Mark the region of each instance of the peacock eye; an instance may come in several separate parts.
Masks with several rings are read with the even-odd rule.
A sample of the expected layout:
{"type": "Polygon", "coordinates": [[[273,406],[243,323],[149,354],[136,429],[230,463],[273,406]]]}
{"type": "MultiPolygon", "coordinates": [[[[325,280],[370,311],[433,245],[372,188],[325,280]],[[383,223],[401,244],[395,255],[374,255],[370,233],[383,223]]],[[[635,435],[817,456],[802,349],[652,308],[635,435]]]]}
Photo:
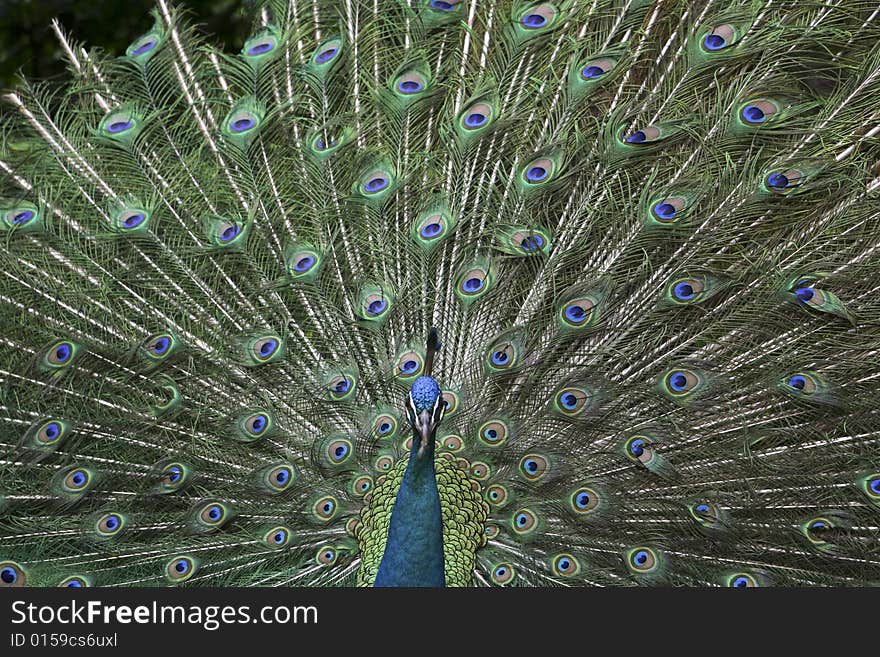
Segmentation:
{"type": "Polygon", "coordinates": [[[563,553],[554,557],[551,562],[551,569],[555,575],[563,577],[571,577],[577,574],[580,569],[579,561],[573,556],[567,553],[563,553]]]}
{"type": "Polygon", "coordinates": [[[271,529],[265,533],[264,540],[267,545],[272,548],[280,548],[286,546],[290,540],[291,535],[290,531],[287,527],[279,526],[271,529]]]}
{"type": "Polygon", "coordinates": [[[336,562],[338,555],[337,550],[331,546],[324,546],[317,551],[316,558],[316,562],[322,565],[332,565],[336,562]]]}
{"type": "Polygon", "coordinates": [[[165,568],[165,574],[168,580],[179,583],[190,579],[195,573],[198,567],[196,560],[192,557],[188,556],[179,556],[171,559],[167,564],[165,568]]]}
{"type": "Polygon", "coordinates": [[[588,514],[597,508],[600,502],[600,498],[596,491],[588,487],[580,487],[573,492],[570,497],[570,504],[573,511],[579,514],[588,514]]]}
{"type": "Polygon", "coordinates": [[[737,588],[758,587],[758,584],[754,577],[748,574],[735,574],[728,578],[728,587],[737,588]]]}
{"type": "Polygon", "coordinates": [[[503,421],[497,420],[490,420],[479,427],[478,434],[480,441],[489,446],[493,447],[497,447],[505,443],[508,437],[508,430],[507,426],[503,421]]]}
{"type": "Polygon", "coordinates": [[[329,63],[336,59],[341,49],[342,44],[340,39],[336,38],[337,39],[330,39],[324,42],[317,48],[313,57],[314,64],[324,65],[329,63]]]}
{"type": "Polygon", "coordinates": [[[342,439],[331,441],[327,447],[327,456],[332,464],[340,464],[346,461],[352,452],[352,445],[350,441],[342,439]]]}
{"type": "Polygon", "coordinates": [[[632,568],[637,571],[644,572],[653,569],[656,564],[656,556],[653,550],[649,548],[638,548],[631,551],[629,557],[629,563],[632,568]]]}
{"type": "Polygon", "coordinates": [[[700,43],[703,50],[710,52],[717,52],[726,49],[736,38],[736,32],[732,25],[728,24],[723,24],[708,29],[700,43]]]}
{"type": "Polygon", "coordinates": [[[323,521],[330,521],[335,515],[338,507],[338,503],[335,497],[330,496],[326,496],[317,500],[312,507],[314,513],[317,518],[323,521]]]}
{"type": "Polygon", "coordinates": [[[583,80],[596,80],[602,78],[616,65],[615,61],[605,58],[598,59],[589,61],[582,65],[579,72],[580,76],[583,80]]]}
{"type": "Polygon", "coordinates": [[[534,482],[539,480],[547,474],[549,467],[548,459],[538,454],[527,454],[520,460],[519,467],[520,474],[528,481],[534,482]]]}
{"type": "Polygon", "coordinates": [[[505,585],[511,582],[515,576],[515,571],[511,564],[507,563],[502,563],[493,567],[491,574],[492,581],[498,585],[505,585]]]}
{"type": "Polygon", "coordinates": [[[10,561],[0,561],[0,588],[5,587],[22,587],[26,585],[27,577],[22,567],[17,563],[10,561]]]}

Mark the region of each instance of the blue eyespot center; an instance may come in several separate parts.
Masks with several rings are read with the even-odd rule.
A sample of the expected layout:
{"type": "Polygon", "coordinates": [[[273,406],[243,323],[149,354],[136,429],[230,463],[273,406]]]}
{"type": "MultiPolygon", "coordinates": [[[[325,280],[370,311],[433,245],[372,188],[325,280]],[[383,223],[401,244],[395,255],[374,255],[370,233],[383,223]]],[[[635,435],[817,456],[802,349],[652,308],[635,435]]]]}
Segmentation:
{"type": "Polygon", "coordinates": [[[528,519],[525,514],[519,514],[516,519],[517,525],[521,526],[526,524],[528,520],[528,519]]]}
{"type": "Polygon", "coordinates": [[[111,515],[106,518],[105,523],[106,530],[113,531],[119,527],[120,523],[119,517],[115,515],[111,515]]]}
{"type": "Polygon", "coordinates": [[[683,391],[687,386],[687,379],[684,373],[680,372],[676,372],[669,376],[669,381],[670,385],[674,391],[679,392],[683,391]]]}
{"type": "Polygon", "coordinates": [[[538,182],[542,181],[548,177],[548,171],[544,167],[540,166],[533,166],[528,169],[526,173],[526,177],[529,181],[534,182],[538,182]]]}
{"type": "Polygon", "coordinates": [[[403,80],[398,83],[397,88],[401,93],[406,94],[414,94],[422,91],[424,87],[421,83],[416,80],[403,80]]]}
{"type": "Polygon", "coordinates": [[[695,508],[695,510],[699,513],[707,513],[709,510],[709,506],[704,503],[700,504],[698,504],[695,508]]]}
{"type": "Polygon", "coordinates": [[[146,218],[143,213],[134,213],[125,217],[122,223],[124,227],[129,229],[134,228],[141,224],[146,218]]]}
{"type": "Polygon", "coordinates": [[[661,219],[668,220],[674,218],[677,214],[677,210],[675,206],[667,202],[661,202],[654,206],[654,214],[661,219]]]}
{"type": "Polygon", "coordinates": [[[402,372],[406,374],[410,374],[414,372],[418,369],[418,362],[414,360],[407,360],[402,364],[400,368],[402,372]]]}
{"type": "Polygon", "coordinates": [[[343,378],[335,384],[334,388],[335,392],[341,394],[347,392],[351,386],[351,381],[347,378],[343,378]]]}
{"type": "Polygon", "coordinates": [[[138,56],[153,49],[156,44],[156,40],[151,39],[146,41],[132,51],[132,55],[138,56]]]}
{"type": "Polygon", "coordinates": [[[45,438],[50,441],[57,439],[61,432],[59,423],[53,422],[45,426],[44,432],[45,438]]]}
{"type": "Polygon", "coordinates": [[[769,174],[766,180],[767,185],[775,189],[784,189],[788,187],[790,182],[787,176],[786,177],[783,173],[776,172],[769,174]]]}
{"type": "Polygon", "coordinates": [[[368,304],[367,309],[368,313],[373,316],[381,314],[388,306],[387,300],[383,299],[376,299],[368,304]]]}
{"type": "Polygon", "coordinates": [[[55,357],[58,362],[62,363],[66,362],[69,358],[72,352],[70,345],[66,343],[62,343],[56,347],[55,352],[55,357]]]}
{"type": "Polygon", "coordinates": [[[766,117],[765,113],[761,108],[754,105],[748,105],[742,109],[741,113],[744,120],[751,123],[761,123],[765,121],[766,117]]]}
{"type": "Polygon", "coordinates": [[[74,579],[68,582],[65,586],[68,588],[81,588],[82,586],[82,582],[78,580],[74,579]]]}
{"type": "Polygon", "coordinates": [[[218,505],[214,505],[210,507],[208,513],[208,517],[212,520],[217,521],[222,515],[222,510],[218,505]]]}
{"type": "Polygon", "coordinates": [[[290,472],[287,468],[282,468],[277,471],[275,475],[275,480],[277,484],[281,485],[285,485],[289,481],[290,477],[290,472]]]}
{"type": "Polygon", "coordinates": [[[109,132],[114,134],[125,131],[131,128],[133,122],[126,120],[122,120],[118,121],[115,121],[109,124],[107,128],[109,132]]]}
{"type": "Polygon", "coordinates": [[[220,236],[220,240],[223,242],[228,242],[235,238],[241,231],[241,226],[235,225],[230,225],[224,229],[220,236]]]}
{"type": "Polygon", "coordinates": [[[256,121],[251,118],[241,118],[232,122],[230,127],[233,133],[238,133],[243,132],[252,129],[256,125],[256,121]]]}
{"type": "Polygon", "coordinates": [[[813,297],[815,293],[814,289],[810,287],[804,287],[796,290],[795,295],[798,300],[804,303],[809,302],[813,297]]]}
{"type": "Polygon", "coordinates": [[[727,41],[721,35],[710,33],[704,37],[702,44],[707,50],[716,51],[723,49],[727,46],[727,41]]]}
{"type": "Polygon", "coordinates": [[[584,67],[581,71],[581,77],[585,79],[597,79],[605,75],[606,71],[599,66],[593,65],[589,65],[584,67]]]}
{"type": "Polygon", "coordinates": [[[274,534],[273,539],[273,540],[276,544],[280,544],[284,542],[286,537],[286,533],[282,531],[279,531],[274,534]]]}
{"type": "Polygon", "coordinates": [[[307,255],[300,258],[296,263],[294,268],[298,272],[302,273],[307,271],[313,266],[316,260],[312,255],[307,255]]]}
{"type": "Polygon", "coordinates": [[[493,353],[492,358],[492,362],[497,365],[502,365],[508,362],[509,358],[508,354],[504,351],[499,350],[493,353]]]}
{"type": "Polygon", "coordinates": [[[675,285],[674,289],[674,293],[677,299],[682,300],[691,300],[696,296],[692,284],[685,282],[680,282],[675,285]]]}
{"type": "Polygon", "coordinates": [[[538,466],[537,462],[532,459],[528,459],[525,464],[526,469],[530,471],[531,472],[535,472],[537,471],[539,466],[538,466]]]}
{"type": "Polygon", "coordinates": [[[440,234],[443,228],[440,223],[430,223],[425,225],[420,232],[421,236],[429,239],[435,237],[440,234]]]}
{"type": "Polygon", "coordinates": [[[252,433],[257,434],[261,433],[265,429],[268,424],[268,419],[266,415],[261,414],[256,416],[253,420],[251,424],[252,433]]]}
{"type": "Polygon", "coordinates": [[[321,64],[325,63],[329,61],[335,57],[338,51],[338,48],[332,47],[322,51],[316,55],[315,60],[316,63],[321,64]]]}
{"type": "Polygon", "coordinates": [[[562,570],[566,570],[570,567],[571,563],[568,559],[561,559],[558,564],[560,569],[562,570]]]}
{"type": "Polygon", "coordinates": [[[649,557],[648,553],[643,550],[638,552],[634,556],[634,561],[640,565],[644,565],[648,561],[649,557]]]}
{"type": "Polygon", "coordinates": [[[170,339],[164,336],[157,339],[153,344],[152,349],[153,353],[157,355],[161,355],[165,353],[168,349],[171,343],[170,339]]]}
{"type": "Polygon", "coordinates": [[[34,211],[28,210],[24,210],[14,215],[12,219],[12,223],[18,226],[23,225],[27,223],[32,220],[35,215],[34,211]]]}
{"type": "Polygon", "coordinates": [[[181,479],[182,475],[182,470],[179,466],[171,466],[168,470],[168,479],[171,483],[175,483],[181,479]]]}
{"type": "Polygon", "coordinates": [[[639,457],[643,455],[646,447],[646,442],[642,439],[636,439],[631,442],[630,447],[630,451],[633,456],[639,457]]]}
{"type": "Polygon", "coordinates": [[[264,42],[251,47],[248,51],[248,55],[256,55],[263,54],[270,51],[274,48],[274,44],[270,42],[264,42]]]}
{"type": "Polygon", "coordinates": [[[278,345],[278,341],[272,338],[266,340],[260,345],[259,350],[260,355],[265,358],[271,355],[277,349],[278,345]]]}
{"type": "Polygon", "coordinates": [[[369,193],[374,193],[380,191],[388,186],[389,182],[388,178],[381,176],[377,176],[370,179],[364,186],[364,190],[369,193]]]}
{"type": "Polygon", "coordinates": [[[806,378],[802,375],[795,375],[789,378],[788,384],[790,387],[795,388],[799,390],[803,390],[806,385],[806,378]]]}
{"type": "Polygon", "coordinates": [[[464,122],[467,127],[476,128],[481,126],[485,124],[488,118],[483,114],[478,112],[474,112],[467,115],[464,122]]]}
{"type": "Polygon", "coordinates": [[[876,477],[869,482],[870,490],[874,493],[880,495],[880,477],[876,477]]]}
{"type": "Polygon", "coordinates": [[[440,0],[431,0],[430,5],[431,8],[440,11],[451,11],[455,8],[454,4],[440,0]]]}
{"type": "Polygon", "coordinates": [[[473,293],[478,291],[482,289],[484,285],[484,280],[480,278],[476,277],[468,278],[464,283],[464,287],[465,291],[473,293]]]}
{"type": "Polygon", "coordinates": [[[567,306],[565,310],[565,314],[566,318],[573,322],[579,322],[583,320],[586,316],[586,310],[581,306],[577,304],[572,304],[567,306]]]}
{"type": "Polygon", "coordinates": [[[577,405],[577,397],[571,393],[567,393],[562,396],[561,401],[563,407],[570,410],[574,409],[577,405]]]}
{"type": "Polygon", "coordinates": [[[743,576],[738,576],[732,581],[732,586],[738,588],[748,587],[749,581],[747,577],[743,576]]]}
{"type": "Polygon", "coordinates": [[[647,141],[647,136],[641,129],[624,138],[626,143],[643,143],[647,141]]]}
{"type": "Polygon", "coordinates": [[[520,243],[520,247],[526,252],[532,252],[539,249],[544,245],[545,241],[541,235],[535,234],[524,237],[520,243]]]}
{"type": "Polygon", "coordinates": [[[181,559],[174,564],[174,570],[178,573],[183,574],[189,571],[189,564],[187,560],[181,559]]]}
{"type": "Polygon", "coordinates": [[[79,487],[83,486],[86,482],[86,475],[82,472],[78,471],[72,476],[71,480],[75,487],[79,487]]]}
{"type": "Polygon", "coordinates": [[[536,29],[544,26],[547,22],[547,18],[537,13],[525,15],[521,20],[521,24],[528,29],[536,29]]]}
{"type": "Polygon", "coordinates": [[[379,428],[379,432],[383,434],[389,432],[392,428],[390,423],[386,422],[384,422],[380,424],[379,428]]]}
{"type": "Polygon", "coordinates": [[[580,508],[584,508],[588,506],[590,502],[590,498],[589,494],[585,493],[580,493],[577,498],[576,503],[580,508]]]}
{"type": "Polygon", "coordinates": [[[14,568],[8,566],[0,570],[0,581],[4,582],[5,584],[10,585],[16,582],[18,578],[18,574],[14,568]]]}

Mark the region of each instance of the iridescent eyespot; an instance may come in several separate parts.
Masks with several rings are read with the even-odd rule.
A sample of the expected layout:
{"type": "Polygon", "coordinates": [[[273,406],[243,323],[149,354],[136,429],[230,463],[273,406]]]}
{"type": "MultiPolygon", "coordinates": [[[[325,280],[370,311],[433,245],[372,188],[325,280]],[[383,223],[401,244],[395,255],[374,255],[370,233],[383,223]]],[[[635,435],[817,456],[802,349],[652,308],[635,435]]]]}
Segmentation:
{"type": "Polygon", "coordinates": [[[651,548],[645,547],[639,547],[630,550],[627,556],[627,561],[631,570],[637,573],[646,573],[652,571],[658,565],[657,554],[651,548]]]}
{"type": "Polygon", "coordinates": [[[353,392],[355,385],[355,381],[353,377],[346,375],[337,375],[330,378],[327,388],[332,399],[343,399],[353,392]]]}
{"type": "Polygon", "coordinates": [[[522,457],[519,463],[519,472],[527,481],[534,482],[541,480],[549,471],[549,463],[546,458],[538,454],[528,454],[522,457]]]}
{"type": "Polygon", "coordinates": [[[255,339],[251,341],[250,350],[252,355],[258,363],[265,363],[280,355],[282,343],[280,337],[276,336],[268,336],[255,339]]]}
{"type": "Polygon", "coordinates": [[[506,442],[508,435],[508,429],[506,424],[499,420],[491,420],[481,425],[478,431],[478,435],[481,442],[492,447],[497,447],[502,445],[506,442]]]}
{"type": "Polygon", "coordinates": [[[99,517],[96,526],[97,533],[105,538],[119,534],[123,529],[126,523],[125,517],[117,513],[108,513],[99,517]]]}
{"type": "Polygon", "coordinates": [[[828,545],[830,543],[829,539],[833,530],[837,529],[837,525],[831,520],[825,517],[818,517],[810,520],[802,525],[802,530],[809,541],[821,548],[828,545]]]}
{"type": "Polygon", "coordinates": [[[737,36],[736,31],[731,24],[723,24],[708,29],[700,43],[703,50],[709,52],[717,52],[725,49],[733,43],[737,36]]]}
{"type": "Polygon", "coordinates": [[[649,463],[654,458],[654,450],[649,438],[643,435],[634,435],[627,440],[625,444],[625,450],[628,456],[633,460],[645,464],[649,463]]]}
{"type": "Polygon", "coordinates": [[[527,9],[520,15],[519,22],[523,29],[528,31],[537,30],[550,26],[555,20],[557,14],[555,8],[549,4],[541,4],[527,9]]]}
{"type": "Polygon", "coordinates": [[[330,521],[335,515],[338,508],[338,502],[335,497],[327,495],[317,500],[312,507],[314,514],[317,518],[323,521],[330,521]]]}
{"type": "Polygon", "coordinates": [[[49,348],[45,359],[49,365],[55,368],[66,367],[72,363],[77,353],[76,345],[68,341],[62,341],[53,345],[49,348]]]}
{"type": "Polygon", "coordinates": [[[591,391],[580,387],[568,386],[558,391],[555,396],[555,404],[557,409],[566,416],[574,417],[582,413],[584,409],[590,406],[593,398],[591,391]]]}
{"type": "Polygon", "coordinates": [[[493,540],[499,536],[500,532],[500,527],[494,524],[489,523],[485,525],[484,531],[487,541],[493,540]]]}
{"type": "Polygon", "coordinates": [[[549,247],[549,241],[546,235],[536,230],[520,230],[513,233],[510,237],[510,241],[514,248],[523,253],[528,254],[534,254],[540,252],[545,252],[549,247]]]}
{"type": "Polygon", "coordinates": [[[313,63],[319,65],[323,66],[328,64],[337,58],[342,46],[341,38],[332,38],[325,41],[316,49],[312,59],[313,63]]]}
{"type": "Polygon", "coordinates": [[[269,547],[277,549],[286,547],[290,541],[291,535],[289,528],[282,526],[278,526],[270,529],[264,534],[263,540],[269,547]]]}
{"type": "Polygon", "coordinates": [[[536,528],[538,521],[537,515],[529,509],[525,508],[518,511],[513,514],[511,522],[512,529],[516,534],[521,535],[527,534],[531,532],[536,528]]]}
{"type": "Polygon", "coordinates": [[[780,111],[781,107],[775,102],[769,99],[760,98],[749,101],[739,107],[738,112],[738,116],[743,123],[750,126],[758,126],[766,122],[772,117],[780,111]]]}
{"type": "Polygon", "coordinates": [[[262,32],[246,41],[242,50],[243,55],[257,61],[265,60],[263,56],[275,50],[278,44],[278,33],[276,29],[270,26],[260,31],[262,32]]]}
{"type": "Polygon", "coordinates": [[[56,445],[65,437],[67,430],[67,425],[61,421],[52,419],[44,422],[36,431],[35,436],[37,443],[47,446],[56,445]]]}
{"type": "Polygon", "coordinates": [[[575,557],[567,553],[562,553],[552,558],[551,563],[551,568],[554,574],[561,577],[571,577],[577,575],[580,570],[580,563],[575,557]]]}
{"type": "Polygon", "coordinates": [[[625,132],[620,132],[620,139],[627,144],[636,145],[643,144],[657,139],[661,134],[660,130],[654,126],[647,126],[628,134],[625,132]]]}
{"type": "Polygon", "coordinates": [[[16,226],[21,226],[26,224],[32,220],[35,215],[34,211],[30,210],[24,210],[14,214],[11,219],[11,223],[16,226]]]}
{"type": "Polygon", "coordinates": [[[328,566],[335,564],[337,560],[338,554],[337,550],[331,546],[327,545],[320,548],[319,549],[316,554],[315,560],[317,564],[328,566]]]}
{"type": "Polygon", "coordinates": [[[571,302],[564,305],[561,311],[563,321],[572,326],[581,326],[589,322],[591,313],[595,305],[591,299],[585,299],[571,302]]]}
{"type": "Polygon", "coordinates": [[[246,431],[253,436],[257,437],[262,435],[271,424],[270,418],[266,413],[258,412],[247,417],[244,422],[244,426],[246,431]]]}
{"type": "Polygon", "coordinates": [[[473,478],[479,481],[485,480],[489,477],[490,469],[486,463],[477,461],[472,463],[470,469],[470,473],[473,478]]]}
{"type": "Polygon", "coordinates": [[[769,171],[763,179],[767,191],[782,195],[787,195],[802,185],[805,177],[804,173],[796,169],[782,169],[769,171]]]}
{"type": "Polygon", "coordinates": [[[147,219],[147,214],[141,211],[131,210],[120,214],[117,218],[118,226],[126,230],[132,230],[142,225],[147,219]]]}
{"type": "Polygon", "coordinates": [[[157,39],[151,36],[147,36],[136,41],[129,46],[128,53],[130,56],[137,57],[146,53],[154,49],[157,44],[157,39]]]}
{"type": "Polygon", "coordinates": [[[512,366],[515,362],[516,352],[514,346],[509,343],[502,343],[495,346],[490,352],[489,359],[492,366],[498,369],[506,369],[512,366]]]}
{"type": "Polygon", "coordinates": [[[444,218],[440,215],[432,215],[422,220],[422,224],[418,232],[421,237],[426,240],[432,240],[440,238],[445,231],[444,218]]]}
{"type": "Polygon", "coordinates": [[[591,488],[583,486],[573,491],[569,498],[570,507],[576,514],[588,514],[596,510],[600,503],[600,496],[591,488]]]}
{"type": "Polygon", "coordinates": [[[62,588],[85,588],[91,586],[89,579],[83,576],[74,575],[65,578],[57,585],[62,588]]]}
{"type": "Polygon", "coordinates": [[[441,393],[442,400],[445,406],[444,416],[449,417],[455,414],[458,410],[461,404],[460,396],[455,390],[446,390],[441,393]]]}
{"type": "Polygon", "coordinates": [[[759,584],[753,576],[747,573],[735,573],[726,577],[726,583],[728,587],[737,588],[759,587],[759,584]]]}
{"type": "Polygon", "coordinates": [[[227,130],[234,135],[242,135],[251,131],[259,125],[261,117],[255,113],[244,109],[232,112],[227,119],[226,124],[227,130]]]}
{"type": "Polygon", "coordinates": [[[464,129],[470,131],[477,130],[487,126],[493,118],[493,111],[491,106],[486,103],[476,103],[468,108],[462,113],[461,124],[464,129]]]}
{"type": "Polygon", "coordinates": [[[326,455],[331,464],[338,465],[346,462],[352,456],[353,452],[352,444],[349,440],[343,439],[336,439],[328,444],[326,450],[326,455]]]}
{"type": "Polygon", "coordinates": [[[428,83],[424,76],[416,72],[409,72],[400,76],[395,80],[394,87],[397,92],[404,95],[415,95],[427,89],[428,83]]]}
{"type": "Polygon", "coordinates": [[[374,466],[377,471],[384,472],[390,471],[393,465],[394,461],[390,456],[386,455],[382,455],[377,458],[374,464],[374,466]]]}
{"type": "Polygon", "coordinates": [[[27,576],[23,568],[17,563],[10,561],[0,561],[0,588],[5,587],[11,588],[13,587],[17,588],[26,586],[27,580],[27,576]]]}
{"type": "Polygon", "coordinates": [[[194,575],[198,568],[198,564],[194,557],[183,555],[172,558],[165,567],[165,575],[170,581],[178,583],[183,582],[189,579],[194,575]]]}
{"type": "Polygon", "coordinates": [[[160,492],[173,492],[179,489],[185,484],[188,477],[189,471],[183,464],[177,463],[171,463],[164,466],[161,471],[162,475],[160,483],[160,492]]]}
{"type": "Polygon", "coordinates": [[[874,473],[860,479],[858,483],[862,491],[870,500],[876,504],[880,503],[880,474],[874,473]]]}
{"type": "Polygon", "coordinates": [[[362,303],[362,315],[365,319],[376,320],[384,317],[390,311],[391,305],[390,297],[381,292],[376,292],[365,294],[362,303]]]}
{"type": "Polygon", "coordinates": [[[295,477],[294,472],[291,466],[284,464],[273,467],[266,472],[265,479],[271,490],[275,492],[282,492],[288,489],[294,481],[295,477]]]}
{"type": "Polygon", "coordinates": [[[198,517],[202,523],[213,528],[221,525],[228,519],[229,512],[225,505],[218,503],[207,503],[199,512],[198,517]]]}
{"type": "Polygon", "coordinates": [[[350,487],[350,492],[357,497],[362,497],[372,489],[374,484],[372,477],[365,475],[359,475],[352,480],[350,487]]]}
{"type": "Polygon", "coordinates": [[[817,388],[815,380],[808,373],[795,373],[795,374],[788,376],[784,384],[793,391],[802,394],[808,395],[815,392],[817,388]]]}
{"type": "Polygon", "coordinates": [[[62,481],[62,486],[69,492],[82,492],[88,488],[92,480],[92,473],[85,468],[79,467],[75,467],[66,474],[62,481]]]}
{"type": "Polygon", "coordinates": [[[516,572],[511,564],[507,563],[502,563],[494,566],[491,572],[491,578],[494,584],[502,586],[509,584],[514,579],[516,572]]]}
{"type": "Polygon", "coordinates": [[[548,158],[539,158],[524,166],[522,173],[522,177],[527,184],[539,184],[548,181],[552,175],[554,170],[554,162],[548,158]]]}
{"type": "Polygon", "coordinates": [[[398,377],[407,379],[415,377],[422,373],[423,361],[421,355],[413,351],[409,351],[400,356],[397,361],[396,374],[398,377]]]}
{"type": "Polygon", "coordinates": [[[488,504],[496,508],[501,507],[508,501],[509,495],[507,488],[500,484],[494,484],[486,488],[484,495],[484,497],[488,504]]]}
{"type": "Polygon", "coordinates": [[[599,58],[590,60],[579,66],[579,74],[580,78],[586,81],[594,81],[602,78],[616,66],[617,61],[607,58],[599,58]]]}
{"type": "Polygon", "coordinates": [[[458,292],[465,297],[475,297],[484,293],[487,289],[490,282],[488,272],[482,268],[472,268],[465,271],[458,277],[457,288],[458,292]]]}
{"type": "Polygon", "coordinates": [[[428,6],[433,10],[444,13],[454,11],[461,0],[445,1],[447,0],[430,0],[428,6]]]}
{"type": "Polygon", "coordinates": [[[373,432],[380,438],[386,438],[397,432],[397,420],[392,415],[382,414],[375,418],[373,425],[373,432]]]}
{"type": "Polygon", "coordinates": [[[457,435],[448,435],[443,437],[441,443],[443,448],[453,453],[461,452],[464,448],[464,444],[462,438],[457,435]]]}
{"type": "Polygon", "coordinates": [[[660,223],[667,224],[676,223],[679,219],[681,214],[688,204],[687,198],[676,196],[672,196],[655,200],[650,206],[650,211],[653,219],[660,223]]]}
{"type": "Polygon", "coordinates": [[[699,379],[693,372],[683,369],[674,369],[665,374],[664,383],[666,387],[672,394],[679,395],[686,394],[691,391],[698,385],[699,379]]]}

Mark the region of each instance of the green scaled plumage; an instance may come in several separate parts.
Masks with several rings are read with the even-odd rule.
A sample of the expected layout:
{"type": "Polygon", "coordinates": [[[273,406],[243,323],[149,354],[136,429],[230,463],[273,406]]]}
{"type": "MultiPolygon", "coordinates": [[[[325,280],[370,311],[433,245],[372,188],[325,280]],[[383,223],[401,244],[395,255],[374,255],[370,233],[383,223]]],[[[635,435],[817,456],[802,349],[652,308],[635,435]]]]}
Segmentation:
{"type": "Polygon", "coordinates": [[[167,0],[161,0],[122,53],[87,49],[55,27],[70,68],[65,81],[21,81],[3,96],[0,138],[0,586],[371,586],[388,545],[391,514],[415,445],[407,394],[421,375],[436,379],[435,477],[442,521],[444,576],[450,586],[849,586],[880,583],[877,372],[880,349],[880,165],[880,37],[874,1],[777,3],[762,0],[410,1],[264,0],[236,46],[213,41],[167,0]]]}

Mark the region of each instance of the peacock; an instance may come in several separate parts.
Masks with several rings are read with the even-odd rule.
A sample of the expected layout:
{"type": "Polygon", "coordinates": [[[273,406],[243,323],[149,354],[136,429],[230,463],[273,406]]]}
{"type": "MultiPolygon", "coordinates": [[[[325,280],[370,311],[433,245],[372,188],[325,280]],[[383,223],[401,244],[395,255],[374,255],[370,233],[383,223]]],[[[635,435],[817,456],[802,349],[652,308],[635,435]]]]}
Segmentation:
{"type": "Polygon", "coordinates": [[[450,586],[867,586],[880,581],[880,4],[869,0],[268,0],[258,3],[241,51],[213,43],[184,8],[161,0],[124,53],[88,49],[54,22],[69,71],[62,80],[20,81],[4,94],[0,137],[0,586],[450,586]]]}

